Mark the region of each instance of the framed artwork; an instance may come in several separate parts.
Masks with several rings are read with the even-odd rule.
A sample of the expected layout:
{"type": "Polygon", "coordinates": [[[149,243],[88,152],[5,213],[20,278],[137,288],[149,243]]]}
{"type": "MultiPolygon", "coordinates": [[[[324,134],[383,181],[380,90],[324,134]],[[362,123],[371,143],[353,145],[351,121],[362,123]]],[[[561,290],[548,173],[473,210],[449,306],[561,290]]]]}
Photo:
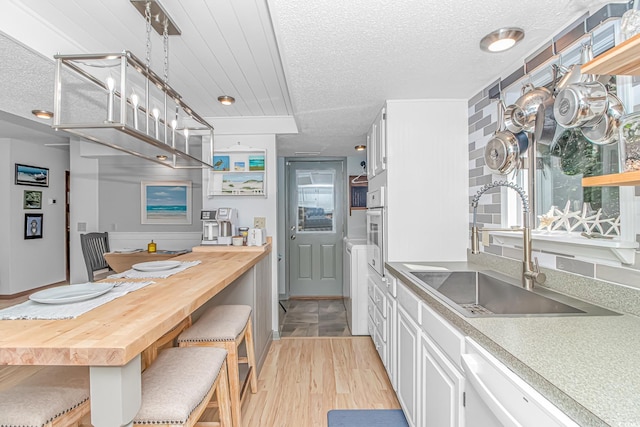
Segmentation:
{"type": "Polygon", "coordinates": [[[218,149],[213,155],[213,167],[209,174],[207,185],[207,193],[208,197],[217,196],[266,196],[266,150],[241,145],[239,144],[228,148],[218,149]]]}
{"type": "Polygon", "coordinates": [[[43,214],[39,213],[25,213],[24,239],[37,239],[42,238],[43,234],[43,214]]]}
{"type": "Polygon", "coordinates": [[[229,156],[222,156],[214,155],[213,160],[213,170],[216,171],[230,171],[230,167],[229,156]]]}
{"type": "Polygon", "coordinates": [[[25,185],[47,187],[49,186],[49,169],[45,168],[20,164],[15,164],[15,185],[25,185]]]}
{"type": "Polygon", "coordinates": [[[141,224],[192,224],[192,185],[191,181],[159,181],[155,182],[143,181],[141,184],[141,224]]]}
{"type": "Polygon", "coordinates": [[[24,206],[23,204],[24,209],[42,209],[42,192],[40,191],[25,190],[24,193],[24,206]]]}

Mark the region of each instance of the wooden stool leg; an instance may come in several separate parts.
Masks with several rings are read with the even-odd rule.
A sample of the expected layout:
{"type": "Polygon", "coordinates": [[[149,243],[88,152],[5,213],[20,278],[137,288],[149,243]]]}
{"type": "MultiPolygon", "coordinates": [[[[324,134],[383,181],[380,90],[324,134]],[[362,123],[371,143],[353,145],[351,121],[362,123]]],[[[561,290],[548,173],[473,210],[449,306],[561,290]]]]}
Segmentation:
{"type": "Polygon", "coordinates": [[[245,343],[250,371],[250,381],[251,391],[253,394],[257,393],[257,375],[256,371],[257,369],[256,364],[254,344],[253,340],[252,323],[251,317],[249,317],[246,329],[245,339],[245,343]]]}
{"type": "Polygon", "coordinates": [[[227,363],[229,382],[229,392],[231,403],[231,413],[234,427],[242,427],[241,420],[241,414],[240,385],[238,363],[238,350],[235,341],[225,341],[225,347],[228,352],[227,363]]]}
{"type": "Polygon", "coordinates": [[[220,427],[232,427],[231,408],[227,362],[225,361],[222,366],[219,376],[219,380],[216,392],[216,399],[218,404],[220,423],[220,427]]]}

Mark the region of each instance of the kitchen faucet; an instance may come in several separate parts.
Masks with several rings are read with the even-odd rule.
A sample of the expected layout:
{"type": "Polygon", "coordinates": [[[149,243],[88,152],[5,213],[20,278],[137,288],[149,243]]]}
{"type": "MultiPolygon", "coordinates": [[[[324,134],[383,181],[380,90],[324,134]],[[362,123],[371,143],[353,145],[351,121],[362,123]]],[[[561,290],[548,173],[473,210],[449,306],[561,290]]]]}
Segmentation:
{"type": "Polygon", "coordinates": [[[522,232],[523,236],[523,261],[522,284],[525,289],[532,290],[536,282],[542,284],[546,281],[546,275],[540,271],[537,258],[535,258],[535,266],[532,260],[532,248],[531,231],[529,223],[529,202],[524,190],[515,184],[505,181],[495,181],[480,188],[472,200],[471,205],[473,208],[473,219],[471,239],[471,254],[479,254],[478,228],[476,225],[476,217],[478,202],[481,196],[487,191],[500,186],[510,188],[517,192],[521,199],[523,211],[523,226],[520,228],[510,228],[506,229],[496,228],[483,228],[482,231],[495,231],[522,232]]]}

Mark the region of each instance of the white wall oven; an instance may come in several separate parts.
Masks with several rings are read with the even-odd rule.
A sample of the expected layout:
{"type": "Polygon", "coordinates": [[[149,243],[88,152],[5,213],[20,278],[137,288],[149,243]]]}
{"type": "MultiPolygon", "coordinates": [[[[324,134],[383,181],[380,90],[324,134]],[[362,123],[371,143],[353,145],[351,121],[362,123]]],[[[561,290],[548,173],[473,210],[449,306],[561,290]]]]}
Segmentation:
{"type": "Polygon", "coordinates": [[[367,210],[366,214],[367,238],[367,262],[380,276],[384,276],[384,187],[367,193],[367,210]]]}

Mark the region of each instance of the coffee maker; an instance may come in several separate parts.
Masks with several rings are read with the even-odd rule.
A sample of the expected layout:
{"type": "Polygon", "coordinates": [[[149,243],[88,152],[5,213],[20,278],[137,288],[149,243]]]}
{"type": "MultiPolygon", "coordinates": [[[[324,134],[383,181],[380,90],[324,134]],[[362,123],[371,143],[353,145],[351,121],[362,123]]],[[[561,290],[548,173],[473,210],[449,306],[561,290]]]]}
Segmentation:
{"type": "Polygon", "coordinates": [[[238,221],[237,210],[234,208],[219,208],[216,210],[206,210],[201,211],[201,219],[203,224],[202,241],[202,245],[232,245],[232,237],[236,234],[238,221]]]}

